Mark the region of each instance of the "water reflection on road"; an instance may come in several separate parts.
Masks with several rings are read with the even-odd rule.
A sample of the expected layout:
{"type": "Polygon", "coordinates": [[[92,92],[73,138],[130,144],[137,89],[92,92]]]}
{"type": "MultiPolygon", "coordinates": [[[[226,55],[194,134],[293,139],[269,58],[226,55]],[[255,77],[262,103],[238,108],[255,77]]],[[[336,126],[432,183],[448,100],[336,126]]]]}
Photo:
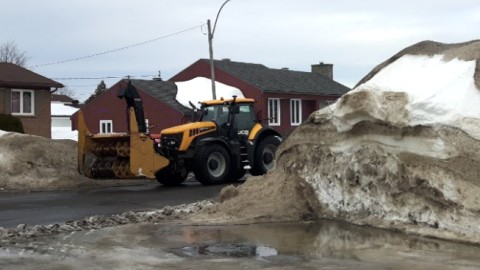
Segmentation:
{"type": "Polygon", "coordinates": [[[224,226],[192,226],[152,224],[132,225],[85,232],[79,232],[5,245],[0,248],[0,269],[229,269],[388,269],[480,269],[480,247],[431,239],[408,236],[398,233],[329,221],[315,223],[291,223],[224,226]]]}

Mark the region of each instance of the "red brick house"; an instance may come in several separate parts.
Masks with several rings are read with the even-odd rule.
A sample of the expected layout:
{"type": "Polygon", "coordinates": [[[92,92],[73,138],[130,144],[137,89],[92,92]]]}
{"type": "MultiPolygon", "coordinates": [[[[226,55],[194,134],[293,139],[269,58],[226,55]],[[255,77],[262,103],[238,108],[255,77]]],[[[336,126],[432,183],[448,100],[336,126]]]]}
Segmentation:
{"type": "MultiPolygon", "coordinates": [[[[312,65],[313,72],[302,72],[285,69],[272,69],[260,64],[253,64],[224,60],[215,62],[216,81],[241,89],[245,97],[250,97],[257,100],[256,106],[257,116],[281,133],[285,135],[307,118],[309,114],[335,100],[350,89],[332,80],[332,65],[326,64],[312,65]]],[[[165,128],[192,121],[192,111],[179,103],[176,99],[177,87],[174,82],[188,81],[197,77],[210,78],[210,68],[208,59],[200,59],[167,81],[153,80],[132,80],[132,84],[136,87],[143,101],[145,116],[150,126],[155,125],[150,131],[156,133],[165,128]]],[[[126,102],[117,98],[117,92],[127,86],[127,80],[121,80],[100,96],[96,98],[82,108],[88,126],[91,132],[96,133],[125,132],[127,129],[126,102]]],[[[77,114],[73,114],[72,118],[73,128],[76,129],[77,114]]]]}
{"type": "MultiPolygon", "coordinates": [[[[285,135],[297,126],[313,112],[336,100],[351,89],[333,80],[333,65],[320,63],[312,66],[312,72],[303,72],[286,69],[274,69],[258,64],[235,62],[228,59],[214,61],[216,81],[238,88],[242,91],[245,97],[254,98],[257,102],[255,107],[259,119],[265,119],[264,123],[268,124],[281,133],[285,135]]],[[[186,81],[198,77],[210,78],[210,70],[209,59],[200,59],[170,79],[170,81],[186,81]]]]}
{"type": "Polygon", "coordinates": [[[0,65],[0,114],[10,114],[19,117],[22,121],[25,133],[28,134],[37,135],[49,138],[51,137],[51,113],[50,109],[51,93],[57,89],[64,87],[63,85],[29,70],[14,64],[1,62],[0,65]]]}
{"type": "MultiPolygon", "coordinates": [[[[192,120],[192,111],[182,105],[175,99],[177,91],[177,87],[173,82],[157,80],[137,80],[131,79],[132,84],[137,90],[142,99],[146,121],[151,133],[159,133],[161,129],[188,122],[192,120]]],[[[81,109],[84,114],[86,123],[91,133],[104,133],[127,132],[127,118],[126,101],[117,97],[119,91],[127,87],[128,80],[121,80],[111,87],[104,93],[83,106],[81,109]]],[[[77,112],[71,116],[73,129],[77,128],[77,112]]]]}

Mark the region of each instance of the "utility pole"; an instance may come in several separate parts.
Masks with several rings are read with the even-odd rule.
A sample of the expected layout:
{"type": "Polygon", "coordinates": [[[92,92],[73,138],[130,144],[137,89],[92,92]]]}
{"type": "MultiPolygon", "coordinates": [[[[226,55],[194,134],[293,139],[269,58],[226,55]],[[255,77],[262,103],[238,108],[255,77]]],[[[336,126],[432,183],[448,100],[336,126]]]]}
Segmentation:
{"type": "Polygon", "coordinates": [[[212,84],[212,95],[213,99],[216,99],[216,95],[215,76],[214,66],[213,53],[213,48],[212,43],[218,19],[221,11],[227,2],[231,1],[229,0],[228,0],[223,3],[218,12],[214,23],[213,30],[212,29],[210,20],[207,20],[208,34],[209,49],[210,61],[211,80],[212,84]]]}
{"type": "Polygon", "coordinates": [[[207,20],[208,32],[209,51],[210,63],[211,80],[212,88],[212,99],[215,100],[216,98],[216,94],[215,77],[214,66],[213,53],[213,49],[212,44],[213,34],[211,30],[211,24],[210,20],[207,20]]]}

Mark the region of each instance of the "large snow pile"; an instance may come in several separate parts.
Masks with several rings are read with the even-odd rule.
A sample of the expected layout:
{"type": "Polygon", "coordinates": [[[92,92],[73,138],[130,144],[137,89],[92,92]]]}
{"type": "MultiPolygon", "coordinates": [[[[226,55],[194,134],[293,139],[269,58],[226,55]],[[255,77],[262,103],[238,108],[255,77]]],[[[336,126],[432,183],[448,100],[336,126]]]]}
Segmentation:
{"type": "MultiPolygon", "coordinates": [[[[212,99],[212,87],[211,80],[203,77],[197,77],[191,80],[182,82],[175,82],[178,89],[176,97],[177,101],[186,107],[190,108],[189,102],[192,102],[195,106],[199,102],[212,99]]],[[[227,99],[232,97],[234,94],[238,97],[244,97],[242,91],[235,87],[224,84],[219,82],[215,82],[216,95],[217,99],[223,98],[227,99]]]]}
{"type": "Polygon", "coordinates": [[[122,185],[130,185],[141,182],[141,180],[127,180],[123,181],[113,180],[106,180],[102,181],[94,180],[81,176],[77,170],[77,142],[69,140],[52,140],[47,138],[31,135],[0,131],[0,190],[19,190],[23,191],[28,190],[32,191],[47,190],[84,189],[99,187],[122,185]]]}
{"type": "Polygon", "coordinates": [[[427,41],[408,47],[378,66],[358,83],[356,88],[339,99],[335,104],[314,113],[282,143],[277,152],[277,167],[266,176],[249,179],[243,186],[226,188],[222,193],[223,202],[210,209],[208,213],[209,220],[239,222],[289,220],[301,220],[322,217],[340,219],[358,224],[397,229],[412,233],[480,243],[480,217],[480,129],[480,40],[459,44],[444,44],[427,41]]]}

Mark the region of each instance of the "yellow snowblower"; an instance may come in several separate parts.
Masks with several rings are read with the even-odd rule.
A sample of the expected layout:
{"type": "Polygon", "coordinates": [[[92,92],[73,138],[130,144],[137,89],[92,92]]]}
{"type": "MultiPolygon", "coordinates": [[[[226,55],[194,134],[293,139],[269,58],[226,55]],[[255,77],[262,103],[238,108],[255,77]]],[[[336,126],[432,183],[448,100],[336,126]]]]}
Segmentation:
{"type": "Polygon", "coordinates": [[[213,100],[201,102],[200,111],[200,117],[198,121],[165,129],[158,134],[149,134],[145,125],[142,101],[135,87],[129,82],[128,87],[120,92],[118,96],[126,100],[129,113],[129,132],[118,134],[92,134],[86,126],[83,113],[79,111],[78,122],[78,167],[79,173],[91,178],[144,178],[155,179],[162,184],[170,186],[179,185],[185,180],[189,172],[193,172],[197,180],[205,185],[216,184],[238,180],[245,174],[245,170],[249,168],[251,175],[259,175],[265,173],[274,166],[275,152],[282,139],[279,133],[268,127],[262,126],[261,121],[257,120],[253,105],[255,100],[248,98],[233,98],[225,100],[213,100]]]}

